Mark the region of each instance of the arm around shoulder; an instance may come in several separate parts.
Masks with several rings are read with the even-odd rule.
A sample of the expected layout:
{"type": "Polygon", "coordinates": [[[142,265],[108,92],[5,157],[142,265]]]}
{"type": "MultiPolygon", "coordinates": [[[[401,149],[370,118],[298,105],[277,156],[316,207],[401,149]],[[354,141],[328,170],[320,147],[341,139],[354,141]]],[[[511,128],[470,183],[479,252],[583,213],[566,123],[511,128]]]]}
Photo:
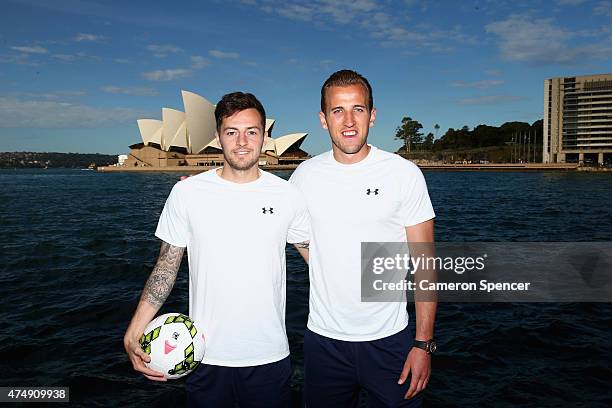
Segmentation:
{"type": "Polygon", "coordinates": [[[303,241],[305,242],[295,243],[293,244],[294,246],[298,252],[302,257],[307,264],[309,261],[309,245],[310,245],[309,241],[303,241]]]}
{"type": "Polygon", "coordinates": [[[295,211],[293,219],[288,230],[287,241],[292,244],[307,263],[309,262],[309,250],[311,231],[311,221],[305,198],[297,186],[292,186],[292,200],[295,211]]]}

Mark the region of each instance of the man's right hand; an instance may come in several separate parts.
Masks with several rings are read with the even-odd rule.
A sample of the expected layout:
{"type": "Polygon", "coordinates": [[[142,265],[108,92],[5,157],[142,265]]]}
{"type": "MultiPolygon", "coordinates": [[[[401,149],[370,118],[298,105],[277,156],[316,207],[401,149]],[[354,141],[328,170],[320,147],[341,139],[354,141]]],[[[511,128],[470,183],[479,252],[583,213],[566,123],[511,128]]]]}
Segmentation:
{"type": "Polygon", "coordinates": [[[139,341],[147,325],[153,318],[168,296],[175,282],[185,248],[181,247],[176,247],[162,241],[159,258],[145,285],[140,301],[124,336],[124,346],[135,370],[142,373],[148,379],[156,381],[167,381],[163,373],[152,370],[146,367],[145,363],[150,362],[150,357],[141,348],[139,341]]]}
{"type": "Polygon", "coordinates": [[[146,362],[150,362],[150,356],[145,353],[142,349],[137,338],[130,338],[126,335],[124,339],[124,346],[135,371],[141,372],[146,378],[155,381],[167,381],[163,373],[149,369],[145,364],[146,362]]]}

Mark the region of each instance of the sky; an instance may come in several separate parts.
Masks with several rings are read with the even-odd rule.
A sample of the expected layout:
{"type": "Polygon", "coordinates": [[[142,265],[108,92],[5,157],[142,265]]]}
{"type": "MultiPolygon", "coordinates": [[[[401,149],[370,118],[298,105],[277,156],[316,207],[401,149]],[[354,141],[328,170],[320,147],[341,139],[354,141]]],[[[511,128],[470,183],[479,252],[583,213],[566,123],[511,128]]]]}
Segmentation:
{"type": "Polygon", "coordinates": [[[3,0],[0,18],[0,151],[48,151],[119,154],[128,152],[130,145],[141,141],[136,120],[142,118],[161,119],[162,106],[183,110],[180,90],[196,92],[215,104],[225,93],[241,90],[254,93],[264,104],[268,117],[276,119],[273,137],[296,132],[310,133],[301,148],[314,155],[330,149],[329,135],[319,125],[320,86],[336,69],[353,69],[367,77],[372,85],[377,116],[368,141],[385,150],[396,151],[402,144],[393,137],[402,117],[409,116],[423,124],[423,131],[435,133],[434,124],[439,124],[438,138],[449,128],[474,127],[480,124],[498,126],[508,121],[533,122],[543,117],[543,80],[550,77],[612,73],[612,1],[563,0],[537,1],[480,1],[266,0],[154,2],[150,1],[36,0],[3,0]]]}

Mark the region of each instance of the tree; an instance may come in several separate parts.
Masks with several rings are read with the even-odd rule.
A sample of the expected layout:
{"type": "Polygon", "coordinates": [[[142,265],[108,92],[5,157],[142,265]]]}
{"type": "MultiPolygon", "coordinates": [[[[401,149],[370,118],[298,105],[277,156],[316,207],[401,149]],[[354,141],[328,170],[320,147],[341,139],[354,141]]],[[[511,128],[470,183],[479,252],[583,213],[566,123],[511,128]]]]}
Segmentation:
{"type": "Polygon", "coordinates": [[[405,152],[410,153],[412,147],[422,143],[422,139],[423,135],[419,130],[423,128],[422,124],[415,120],[409,117],[404,117],[401,122],[402,123],[396,130],[395,140],[404,140],[405,152]]]}
{"type": "Polygon", "coordinates": [[[434,137],[433,133],[429,132],[426,136],[424,140],[422,145],[424,150],[432,150],[434,143],[434,137]]]}

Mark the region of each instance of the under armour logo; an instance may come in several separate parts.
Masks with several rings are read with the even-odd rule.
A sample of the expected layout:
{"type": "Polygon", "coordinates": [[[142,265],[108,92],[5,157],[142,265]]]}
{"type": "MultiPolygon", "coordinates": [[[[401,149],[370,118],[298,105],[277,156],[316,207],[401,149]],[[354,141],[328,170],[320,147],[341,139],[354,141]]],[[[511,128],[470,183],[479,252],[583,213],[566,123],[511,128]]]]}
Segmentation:
{"type": "Polygon", "coordinates": [[[375,194],[373,195],[378,195],[379,190],[378,188],[372,189],[368,188],[366,194],[368,195],[375,194]]]}
{"type": "Polygon", "coordinates": [[[268,209],[264,207],[262,209],[262,213],[265,214],[269,214],[267,213],[273,214],[273,207],[268,208],[268,209]]]}

